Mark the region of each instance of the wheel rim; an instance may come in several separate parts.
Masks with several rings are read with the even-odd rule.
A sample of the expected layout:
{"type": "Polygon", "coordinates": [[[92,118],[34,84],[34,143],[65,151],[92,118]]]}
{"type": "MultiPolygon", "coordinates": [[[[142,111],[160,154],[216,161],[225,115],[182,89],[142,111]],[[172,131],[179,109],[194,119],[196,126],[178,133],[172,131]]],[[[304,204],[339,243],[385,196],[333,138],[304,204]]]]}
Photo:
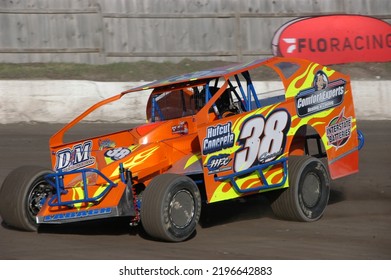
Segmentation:
{"type": "Polygon", "coordinates": [[[193,219],[195,211],[195,204],[193,195],[189,191],[185,190],[182,190],[174,194],[170,203],[169,212],[170,219],[173,225],[178,228],[184,228],[190,224],[193,219]]]}
{"type": "Polygon", "coordinates": [[[43,179],[41,179],[34,184],[29,194],[28,199],[28,212],[31,218],[32,219],[36,218],[35,217],[39,212],[42,207],[44,201],[49,195],[49,194],[53,193],[53,188],[43,179]]]}
{"type": "Polygon", "coordinates": [[[307,208],[311,208],[317,205],[320,200],[321,196],[321,183],[320,179],[318,175],[312,172],[308,173],[304,180],[301,191],[302,200],[304,204],[307,208]]]}

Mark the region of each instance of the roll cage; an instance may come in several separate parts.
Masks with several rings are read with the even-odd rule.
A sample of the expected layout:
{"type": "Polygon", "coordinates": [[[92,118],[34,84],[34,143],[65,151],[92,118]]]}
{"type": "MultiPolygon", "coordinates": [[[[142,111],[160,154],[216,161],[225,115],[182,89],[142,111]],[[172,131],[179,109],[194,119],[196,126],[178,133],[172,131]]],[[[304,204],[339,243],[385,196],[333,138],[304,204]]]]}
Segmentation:
{"type": "MultiPolygon", "coordinates": [[[[251,70],[261,66],[270,67],[278,74],[285,87],[288,85],[287,80],[299,67],[295,62],[277,62],[281,59],[274,56],[270,58],[257,60],[247,63],[241,63],[228,66],[171,77],[167,79],[155,81],[148,84],[133,88],[96,103],[65,126],[50,138],[50,147],[54,148],[64,144],[63,140],[64,134],[94,111],[107,104],[119,100],[125,95],[132,93],[152,90],[152,93],[147,104],[147,121],[157,121],[171,119],[177,116],[181,117],[184,111],[190,114],[196,114],[217,95],[221,92],[214,92],[210,89],[219,85],[221,90],[230,89],[229,93],[234,94],[237,103],[239,100],[240,108],[245,112],[269,104],[280,101],[275,98],[266,98],[269,100],[261,102],[255,90],[254,85],[249,74],[251,70]],[[189,112],[184,108],[183,102],[179,108],[180,112],[175,114],[174,117],[168,117],[164,115],[163,106],[159,102],[159,97],[154,96],[167,93],[161,97],[162,101],[165,96],[169,96],[168,92],[176,90],[187,89],[193,94],[195,93],[193,87],[201,87],[200,92],[204,89],[205,93],[205,102],[200,103],[200,109],[193,112],[189,112]],[[221,86],[219,80],[224,80],[221,86]],[[163,117],[163,119],[159,119],[155,116],[163,117]]],[[[212,110],[217,108],[218,104],[216,97],[211,106],[212,110]]],[[[219,118],[223,117],[220,112],[216,112],[219,118]]],[[[285,99],[284,93],[278,97],[285,99]]]]}
{"type": "Polygon", "coordinates": [[[267,98],[264,97],[256,90],[250,75],[249,71],[244,71],[227,78],[223,77],[212,78],[198,83],[182,85],[178,85],[178,87],[163,88],[156,88],[151,95],[147,105],[147,120],[151,122],[162,121],[188,116],[196,114],[211,101],[208,112],[214,112],[219,119],[229,115],[250,111],[273,103],[280,102],[285,98],[284,94],[267,98]],[[217,100],[211,100],[214,95],[218,96],[217,100]]]}

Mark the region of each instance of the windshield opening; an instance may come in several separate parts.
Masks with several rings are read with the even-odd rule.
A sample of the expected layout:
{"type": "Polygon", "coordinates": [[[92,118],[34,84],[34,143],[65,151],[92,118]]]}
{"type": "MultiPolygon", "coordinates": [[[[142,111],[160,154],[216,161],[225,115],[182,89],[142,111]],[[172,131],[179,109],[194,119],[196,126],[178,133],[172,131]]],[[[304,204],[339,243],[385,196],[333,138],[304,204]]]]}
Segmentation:
{"type": "Polygon", "coordinates": [[[175,87],[167,88],[156,88],[152,93],[147,104],[147,121],[152,122],[161,121],[179,118],[197,114],[217,91],[219,82],[219,78],[214,78],[201,82],[190,84],[186,87],[174,88],[175,87]]]}

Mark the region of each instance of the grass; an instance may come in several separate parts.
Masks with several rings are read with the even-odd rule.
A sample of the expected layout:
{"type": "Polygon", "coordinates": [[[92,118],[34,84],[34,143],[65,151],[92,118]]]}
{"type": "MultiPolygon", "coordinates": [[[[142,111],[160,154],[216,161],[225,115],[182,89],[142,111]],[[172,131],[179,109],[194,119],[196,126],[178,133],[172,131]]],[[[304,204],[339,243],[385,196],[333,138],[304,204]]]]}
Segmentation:
{"type": "Polygon", "coordinates": [[[179,63],[157,63],[144,61],[131,63],[117,63],[102,65],[76,64],[70,63],[28,63],[22,64],[0,63],[0,79],[50,79],[69,80],[73,79],[80,80],[109,81],[138,81],[142,80],[149,81],[175,75],[212,68],[233,63],[217,61],[218,62],[200,62],[185,60],[179,63]]]}

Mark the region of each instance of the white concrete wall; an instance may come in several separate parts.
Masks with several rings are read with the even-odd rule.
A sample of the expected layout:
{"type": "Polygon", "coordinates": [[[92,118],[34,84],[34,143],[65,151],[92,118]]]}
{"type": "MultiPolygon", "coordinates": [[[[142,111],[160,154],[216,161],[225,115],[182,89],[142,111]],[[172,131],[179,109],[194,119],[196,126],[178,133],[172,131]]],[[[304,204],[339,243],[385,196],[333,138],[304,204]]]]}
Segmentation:
{"type": "MultiPolygon", "coordinates": [[[[99,82],[72,80],[68,81],[54,80],[0,80],[0,124],[5,124],[23,122],[67,123],[76,117],[97,102],[131,88],[146,83],[144,82],[99,82]]],[[[386,120],[391,119],[391,91],[391,81],[379,81],[352,81],[352,86],[357,117],[358,119],[375,120],[386,120]]],[[[145,122],[145,106],[150,92],[146,91],[142,96],[132,93],[108,106],[103,106],[88,117],[86,121],[103,122],[145,122]]],[[[275,82],[257,82],[257,87],[271,88],[275,82]]]]}
{"type": "Polygon", "coordinates": [[[352,81],[352,88],[354,99],[356,111],[357,118],[361,119],[372,120],[391,120],[391,80],[385,80],[383,81],[352,81]]]}

